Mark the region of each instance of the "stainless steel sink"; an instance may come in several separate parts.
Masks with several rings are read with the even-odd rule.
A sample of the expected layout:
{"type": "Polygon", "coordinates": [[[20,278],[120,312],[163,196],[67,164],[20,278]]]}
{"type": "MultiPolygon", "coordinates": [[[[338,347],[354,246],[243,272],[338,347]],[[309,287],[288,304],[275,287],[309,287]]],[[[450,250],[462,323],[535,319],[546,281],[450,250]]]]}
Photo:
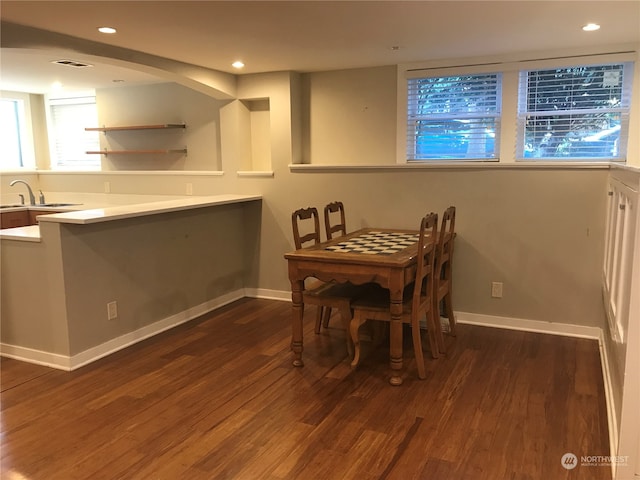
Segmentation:
{"type": "Polygon", "coordinates": [[[46,203],[42,204],[39,204],[34,206],[30,206],[31,208],[44,207],[62,207],[79,205],[81,204],[73,203],[46,203]]]}
{"type": "Polygon", "coordinates": [[[57,207],[65,207],[69,206],[82,205],[78,203],[45,203],[43,204],[37,204],[33,205],[23,204],[10,204],[0,205],[0,209],[13,208],[28,208],[35,209],[43,207],[50,207],[48,208],[57,207]]]}

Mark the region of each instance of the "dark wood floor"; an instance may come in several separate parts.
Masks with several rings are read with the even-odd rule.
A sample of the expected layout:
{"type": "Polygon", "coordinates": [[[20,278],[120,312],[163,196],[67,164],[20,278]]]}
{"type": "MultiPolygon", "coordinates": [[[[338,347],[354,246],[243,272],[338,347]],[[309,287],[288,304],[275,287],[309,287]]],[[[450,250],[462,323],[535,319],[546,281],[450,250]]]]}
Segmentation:
{"type": "MultiPolygon", "coordinates": [[[[1,478],[38,480],[107,479],[446,479],[494,480],[505,479],[611,479],[609,467],[580,466],[570,471],[561,466],[561,457],[568,452],[578,455],[608,455],[607,419],[597,341],[461,325],[457,339],[447,338],[448,356],[428,362],[427,380],[417,380],[414,363],[408,360],[404,385],[392,388],[387,382],[387,352],[383,346],[369,349],[358,371],[351,371],[344,346],[344,332],[335,327],[313,334],[313,308],[306,313],[304,369],[291,367],[290,338],[290,303],[247,298],[71,373],[6,359],[1,360],[1,478]]],[[[413,358],[408,344],[405,358],[413,358]]]]}

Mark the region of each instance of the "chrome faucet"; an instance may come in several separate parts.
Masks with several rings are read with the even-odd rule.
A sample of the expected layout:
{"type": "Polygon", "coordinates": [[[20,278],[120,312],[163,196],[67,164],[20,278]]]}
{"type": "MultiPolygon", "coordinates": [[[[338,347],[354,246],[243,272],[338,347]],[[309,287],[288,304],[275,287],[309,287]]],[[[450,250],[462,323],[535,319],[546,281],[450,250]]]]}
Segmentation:
{"type": "Polygon", "coordinates": [[[10,182],[10,186],[13,186],[18,183],[22,183],[23,184],[27,187],[29,196],[30,204],[31,205],[35,205],[36,203],[34,194],[31,188],[27,182],[22,180],[12,180],[14,181],[10,182]]]}

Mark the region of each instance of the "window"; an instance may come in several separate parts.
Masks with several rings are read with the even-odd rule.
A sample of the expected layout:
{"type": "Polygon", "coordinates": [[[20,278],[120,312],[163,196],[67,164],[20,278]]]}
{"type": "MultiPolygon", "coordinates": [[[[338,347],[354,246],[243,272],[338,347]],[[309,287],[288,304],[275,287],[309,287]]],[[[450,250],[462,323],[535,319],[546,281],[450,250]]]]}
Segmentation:
{"type": "Polygon", "coordinates": [[[18,168],[24,166],[21,146],[23,142],[21,137],[20,118],[24,108],[20,100],[0,99],[0,142],[3,146],[3,156],[7,156],[3,161],[3,168],[18,168]]]}
{"type": "Polygon", "coordinates": [[[519,85],[517,159],[564,159],[568,160],[593,159],[624,161],[626,155],[632,74],[632,63],[581,66],[527,71],[520,72],[519,85]]]}
{"type": "Polygon", "coordinates": [[[100,151],[99,132],[85,132],[85,127],[98,125],[96,104],[94,96],[50,99],[49,104],[50,137],[52,168],[67,168],[100,169],[100,156],[87,154],[86,151],[100,151]]]}
{"type": "Polygon", "coordinates": [[[502,77],[500,73],[484,73],[480,74],[441,77],[411,78],[407,80],[407,159],[411,161],[432,160],[492,160],[498,157],[501,108],[501,81],[502,77]]]}
{"type": "Polygon", "coordinates": [[[3,152],[0,156],[0,168],[4,170],[27,168],[35,168],[35,163],[33,149],[32,136],[29,128],[30,122],[27,121],[29,100],[27,95],[16,94],[11,96],[3,96],[0,100],[0,145],[2,145],[3,152]]]}

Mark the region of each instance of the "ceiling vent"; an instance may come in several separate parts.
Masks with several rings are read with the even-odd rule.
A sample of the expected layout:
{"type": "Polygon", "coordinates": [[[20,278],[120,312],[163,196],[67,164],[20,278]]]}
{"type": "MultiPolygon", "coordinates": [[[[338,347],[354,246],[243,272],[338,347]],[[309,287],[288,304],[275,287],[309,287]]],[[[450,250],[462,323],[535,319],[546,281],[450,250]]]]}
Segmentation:
{"type": "Polygon", "coordinates": [[[60,60],[52,61],[51,63],[78,68],[92,67],[93,65],[88,64],[76,61],[64,59],[60,60]]]}

